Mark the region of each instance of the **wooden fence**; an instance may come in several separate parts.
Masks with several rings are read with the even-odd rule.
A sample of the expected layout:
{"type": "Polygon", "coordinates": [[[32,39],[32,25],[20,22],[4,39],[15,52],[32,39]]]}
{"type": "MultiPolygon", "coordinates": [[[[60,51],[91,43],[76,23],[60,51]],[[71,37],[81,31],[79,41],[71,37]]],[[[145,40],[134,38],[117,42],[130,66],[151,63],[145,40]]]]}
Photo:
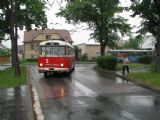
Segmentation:
{"type": "Polygon", "coordinates": [[[10,56],[0,56],[0,64],[3,64],[10,63],[10,56]]]}

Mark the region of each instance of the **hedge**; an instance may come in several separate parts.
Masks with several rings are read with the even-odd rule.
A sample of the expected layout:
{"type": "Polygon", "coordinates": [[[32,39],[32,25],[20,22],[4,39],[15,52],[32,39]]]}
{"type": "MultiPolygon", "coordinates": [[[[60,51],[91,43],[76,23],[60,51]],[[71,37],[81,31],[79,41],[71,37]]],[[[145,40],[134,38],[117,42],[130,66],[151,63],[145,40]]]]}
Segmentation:
{"type": "Polygon", "coordinates": [[[97,56],[96,62],[99,67],[104,69],[111,70],[115,70],[115,69],[117,65],[117,61],[116,57],[112,56],[99,56],[98,58],[97,56]]]}
{"type": "Polygon", "coordinates": [[[139,57],[138,61],[139,63],[148,64],[152,63],[152,56],[146,55],[144,56],[139,57]]]}

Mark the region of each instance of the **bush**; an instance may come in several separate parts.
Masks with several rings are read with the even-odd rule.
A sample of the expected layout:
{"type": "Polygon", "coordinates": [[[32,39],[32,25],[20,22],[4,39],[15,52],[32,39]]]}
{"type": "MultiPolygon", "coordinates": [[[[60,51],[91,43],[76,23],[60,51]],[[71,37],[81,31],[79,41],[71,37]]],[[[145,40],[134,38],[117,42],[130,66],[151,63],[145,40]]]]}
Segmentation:
{"type": "Polygon", "coordinates": [[[82,55],[80,60],[83,61],[87,61],[88,59],[88,55],[86,54],[84,54],[82,55]]]}
{"type": "Polygon", "coordinates": [[[113,56],[101,56],[97,57],[96,61],[98,66],[104,69],[111,70],[115,70],[117,63],[117,59],[113,56]]]}
{"type": "Polygon", "coordinates": [[[39,60],[37,59],[27,59],[24,61],[31,62],[37,62],[39,60]]]}
{"type": "Polygon", "coordinates": [[[0,56],[9,56],[10,55],[10,51],[6,49],[7,50],[0,49],[0,56]]]}
{"type": "Polygon", "coordinates": [[[152,57],[148,55],[144,55],[146,56],[142,56],[138,58],[138,62],[144,64],[150,64],[152,61],[152,57]]]}
{"type": "Polygon", "coordinates": [[[104,56],[99,56],[98,58],[97,56],[96,62],[99,67],[105,69],[106,67],[106,57],[104,56]]]}

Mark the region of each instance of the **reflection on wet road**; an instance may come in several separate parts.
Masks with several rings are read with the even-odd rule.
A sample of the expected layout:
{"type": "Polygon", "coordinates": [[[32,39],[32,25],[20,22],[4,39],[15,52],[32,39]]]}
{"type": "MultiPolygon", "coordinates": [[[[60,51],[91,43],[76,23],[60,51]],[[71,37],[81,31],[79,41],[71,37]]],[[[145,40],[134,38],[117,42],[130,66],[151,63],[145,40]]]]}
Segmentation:
{"type": "Polygon", "coordinates": [[[39,95],[44,115],[46,120],[160,120],[160,115],[159,117],[160,109],[160,95],[144,88],[134,85],[134,84],[113,76],[111,76],[105,73],[96,72],[96,71],[92,69],[94,65],[77,65],[75,71],[70,74],[72,75],[58,74],[50,75],[46,78],[43,77],[43,74],[39,74],[35,66],[30,68],[32,75],[31,75],[39,95]]]}

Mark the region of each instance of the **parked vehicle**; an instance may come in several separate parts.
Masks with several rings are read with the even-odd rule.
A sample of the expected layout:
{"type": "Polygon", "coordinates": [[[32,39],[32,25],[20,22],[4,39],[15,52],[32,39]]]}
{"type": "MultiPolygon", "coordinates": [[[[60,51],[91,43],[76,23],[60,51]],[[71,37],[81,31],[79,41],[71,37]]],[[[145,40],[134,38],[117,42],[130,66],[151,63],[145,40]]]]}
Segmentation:
{"type": "Polygon", "coordinates": [[[139,50],[125,49],[127,50],[123,49],[121,50],[110,50],[109,53],[110,53],[115,56],[116,56],[119,63],[121,63],[124,55],[128,55],[127,56],[130,62],[138,62],[139,57],[146,55],[154,56],[154,50],[139,50]]]}
{"type": "Polygon", "coordinates": [[[45,41],[40,43],[39,51],[38,64],[39,73],[44,73],[45,77],[49,72],[56,72],[60,73],[63,72],[70,73],[73,69],[74,71],[75,63],[75,55],[73,46],[70,43],[59,40],[48,40],[50,41],[45,41]]]}

